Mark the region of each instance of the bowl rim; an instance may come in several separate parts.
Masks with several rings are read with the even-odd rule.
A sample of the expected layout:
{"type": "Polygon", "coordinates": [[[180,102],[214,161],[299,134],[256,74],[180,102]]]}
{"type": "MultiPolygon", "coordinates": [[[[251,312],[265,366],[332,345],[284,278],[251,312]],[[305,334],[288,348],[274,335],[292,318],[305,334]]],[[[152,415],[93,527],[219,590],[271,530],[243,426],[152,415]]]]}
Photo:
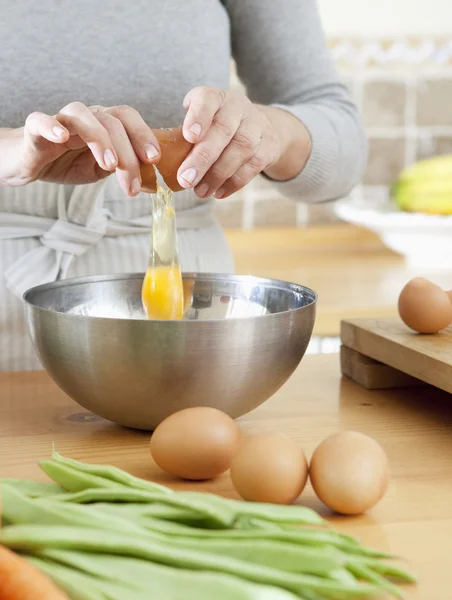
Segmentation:
{"type": "Polygon", "coordinates": [[[280,288],[297,293],[302,293],[310,296],[308,303],[297,308],[269,314],[247,317],[234,317],[227,319],[205,319],[197,321],[189,320],[171,320],[137,319],[110,317],[99,317],[73,314],[42,307],[32,302],[30,298],[33,294],[63,287],[68,287],[87,283],[116,281],[121,280],[144,279],[146,273],[132,272],[130,273],[123,273],[74,277],[41,284],[32,287],[23,294],[22,299],[27,306],[36,310],[57,315],[63,315],[67,318],[74,319],[90,319],[109,322],[118,321],[129,323],[134,322],[141,322],[158,324],[167,323],[185,324],[190,323],[217,323],[221,322],[230,323],[238,321],[270,318],[293,313],[316,306],[318,299],[318,294],[310,288],[304,285],[277,279],[268,278],[251,275],[240,275],[224,273],[210,273],[182,272],[183,280],[200,280],[209,281],[225,280],[239,283],[244,282],[252,282],[256,284],[265,284],[276,289],[280,288]]]}

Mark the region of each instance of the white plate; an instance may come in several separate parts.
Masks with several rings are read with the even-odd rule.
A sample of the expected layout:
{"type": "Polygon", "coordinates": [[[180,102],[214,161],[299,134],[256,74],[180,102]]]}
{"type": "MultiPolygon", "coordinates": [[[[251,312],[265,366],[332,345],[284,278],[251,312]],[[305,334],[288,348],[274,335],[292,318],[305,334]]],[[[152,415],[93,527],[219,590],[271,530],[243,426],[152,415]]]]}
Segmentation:
{"type": "Polygon", "coordinates": [[[403,255],[410,264],[417,267],[444,269],[452,269],[452,216],[435,216],[418,213],[407,213],[399,210],[390,199],[356,198],[336,202],[334,210],[336,215],[343,221],[366,228],[377,233],[385,245],[397,253],[403,255]]]}

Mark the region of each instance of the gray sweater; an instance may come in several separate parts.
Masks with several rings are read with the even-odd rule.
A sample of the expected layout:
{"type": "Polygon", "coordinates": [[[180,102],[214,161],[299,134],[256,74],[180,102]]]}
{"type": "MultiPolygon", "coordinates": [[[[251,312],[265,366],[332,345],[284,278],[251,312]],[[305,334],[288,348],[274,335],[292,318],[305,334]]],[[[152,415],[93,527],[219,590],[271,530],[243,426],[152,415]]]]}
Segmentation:
{"type": "Polygon", "coordinates": [[[313,144],[311,156],[302,173],[289,182],[275,183],[286,196],[309,202],[328,200],[345,195],[361,179],[366,159],[366,143],[360,119],[346,89],[339,81],[324,38],[315,0],[135,0],[129,3],[122,0],[16,0],[0,0],[0,127],[20,127],[29,113],[37,110],[53,114],[69,102],[79,100],[87,104],[129,104],[137,109],[152,127],[179,125],[184,115],[182,100],[188,90],[200,84],[228,88],[231,55],[236,61],[238,72],[252,101],[284,108],[302,120],[312,136],[313,144]]]}

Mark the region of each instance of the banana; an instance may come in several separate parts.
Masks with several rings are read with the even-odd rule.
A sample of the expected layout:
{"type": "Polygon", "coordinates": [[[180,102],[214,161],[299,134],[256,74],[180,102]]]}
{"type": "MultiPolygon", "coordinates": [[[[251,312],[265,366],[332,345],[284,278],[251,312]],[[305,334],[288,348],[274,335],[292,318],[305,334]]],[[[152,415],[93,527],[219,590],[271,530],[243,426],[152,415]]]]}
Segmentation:
{"type": "Polygon", "coordinates": [[[442,155],[421,161],[405,169],[391,187],[391,196],[400,209],[405,211],[441,215],[452,215],[452,155],[442,155]]]}
{"type": "Polygon", "coordinates": [[[447,154],[445,155],[441,155],[419,161],[404,170],[400,175],[399,180],[404,182],[411,181],[427,176],[428,178],[435,177],[452,176],[452,154],[447,154]]]}

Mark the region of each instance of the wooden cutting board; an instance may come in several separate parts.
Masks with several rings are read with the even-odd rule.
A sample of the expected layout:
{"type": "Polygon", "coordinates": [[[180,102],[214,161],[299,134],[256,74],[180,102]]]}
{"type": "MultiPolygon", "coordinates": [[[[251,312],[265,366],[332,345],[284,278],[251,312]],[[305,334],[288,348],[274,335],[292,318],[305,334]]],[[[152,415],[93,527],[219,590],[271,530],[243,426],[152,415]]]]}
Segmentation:
{"type": "Polygon", "coordinates": [[[366,319],[346,320],[341,322],[341,370],[344,375],[354,380],[367,389],[380,389],[394,387],[418,386],[429,384],[452,394],[452,328],[434,335],[422,335],[412,332],[397,318],[383,318],[381,319],[366,319]]]}

